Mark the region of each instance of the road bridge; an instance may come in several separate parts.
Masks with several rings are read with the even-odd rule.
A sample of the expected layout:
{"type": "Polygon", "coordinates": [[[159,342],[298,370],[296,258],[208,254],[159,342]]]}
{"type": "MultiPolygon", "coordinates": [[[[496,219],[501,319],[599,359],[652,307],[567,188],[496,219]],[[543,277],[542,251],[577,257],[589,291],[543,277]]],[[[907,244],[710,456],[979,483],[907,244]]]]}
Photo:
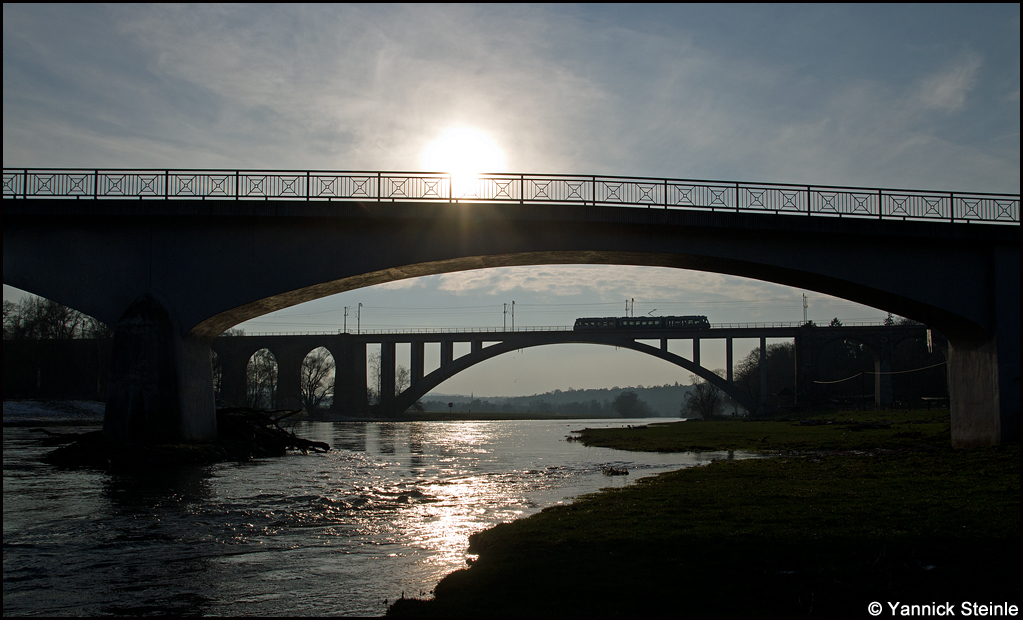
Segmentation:
{"type": "Polygon", "coordinates": [[[767,338],[792,338],[797,351],[797,380],[802,394],[808,394],[817,375],[823,347],[836,340],[852,340],[864,344],[874,358],[875,406],[892,404],[891,362],[894,349],[904,340],[925,337],[925,326],[876,326],[822,327],[791,325],[784,326],[714,327],[710,329],[574,330],[568,327],[519,330],[447,330],[361,334],[265,335],[220,337],[211,344],[221,367],[220,399],[227,405],[243,405],[246,401],[246,367],[252,355],[263,348],[271,351],[278,364],[276,405],[281,408],[301,408],[300,365],[311,350],[324,347],[336,361],[334,411],[351,413],[367,411],[367,346],[380,344],[379,412],[396,417],[444,381],[477,364],[515,350],[555,344],[595,344],[625,348],[660,358],[700,377],[721,389],[748,411],[755,414],[764,410],[768,400],[767,338]],[[760,339],[760,368],[759,395],[752,395],[733,381],[733,339],[760,339]],[[701,342],[723,339],[726,353],[726,374],[723,378],[701,364],[701,342]],[[404,343],[410,347],[410,384],[400,390],[396,384],[396,348],[404,343]],[[670,341],[690,340],[692,354],[689,359],[668,350],[670,341]],[[439,358],[433,371],[426,373],[426,344],[439,344],[439,358]],[[469,352],[456,358],[454,354],[456,343],[468,343],[469,352]]]}
{"type": "Polygon", "coordinates": [[[90,314],[114,328],[115,337],[104,433],[113,441],[208,440],[216,435],[210,345],[222,331],[256,316],[343,291],[411,277],[487,267],[551,264],[624,264],[696,269],[764,280],[844,298],[917,320],[947,335],[949,343],[949,386],[954,446],[989,444],[1019,438],[1019,195],[1008,195],[666,179],[554,175],[483,175],[473,182],[455,183],[444,174],[304,171],[37,170],[3,169],[4,282],[90,314]]]}

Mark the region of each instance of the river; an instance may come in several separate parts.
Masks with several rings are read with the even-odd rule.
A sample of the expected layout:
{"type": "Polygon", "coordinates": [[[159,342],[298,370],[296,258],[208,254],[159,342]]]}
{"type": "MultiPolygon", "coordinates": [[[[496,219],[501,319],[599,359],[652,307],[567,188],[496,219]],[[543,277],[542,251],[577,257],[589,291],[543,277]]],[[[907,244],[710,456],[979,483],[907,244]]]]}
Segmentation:
{"type": "MultiPolygon", "coordinates": [[[[91,470],[59,470],[38,460],[47,450],[27,428],[4,427],[3,520],[3,615],[383,615],[389,601],[401,596],[426,596],[441,577],[466,565],[468,535],[602,488],[629,484],[643,476],[697,464],[726,455],[633,453],[585,446],[564,440],[575,429],[666,421],[661,419],[611,421],[604,419],[471,422],[308,422],[297,425],[298,435],[331,444],[331,452],[150,472],[112,474],[91,470]],[[626,466],[629,476],[603,476],[601,465],[626,466]]],[[[59,429],[84,432],[96,427],[59,429]]]]}

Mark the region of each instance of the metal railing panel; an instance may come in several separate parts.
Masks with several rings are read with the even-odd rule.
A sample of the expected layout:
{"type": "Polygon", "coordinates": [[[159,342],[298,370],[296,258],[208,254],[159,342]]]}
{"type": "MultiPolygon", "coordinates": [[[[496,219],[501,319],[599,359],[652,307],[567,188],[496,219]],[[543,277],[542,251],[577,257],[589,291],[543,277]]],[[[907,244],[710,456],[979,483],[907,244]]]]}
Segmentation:
{"type": "Polygon", "coordinates": [[[173,171],[165,173],[166,191],[165,198],[239,198],[238,191],[238,174],[233,172],[184,172],[173,171]]]}
{"type": "Polygon", "coordinates": [[[1009,222],[1019,222],[1019,197],[1004,197],[964,196],[960,195],[952,198],[954,219],[958,220],[967,221],[971,220],[1009,222]]]}
{"type": "Polygon", "coordinates": [[[668,194],[667,206],[697,208],[715,210],[735,210],[737,189],[735,185],[727,185],[710,183],[702,184],[694,182],[681,183],[669,182],[667,186],[668,194]]]}
{"type": "Polygon", "coordinates": [[[823,189],[811,188],[808,193],[808,213],[813,214],[845,216],[876,216],[878,212],[879,196],[878,192],[823,189]]]}
{"type": "Polygon", "coordinates": [[[571,177],[553,176],[525,175],[522,184],[522,199],[528,202],[561,203],[593,203],[593,177],[571,177]]]}

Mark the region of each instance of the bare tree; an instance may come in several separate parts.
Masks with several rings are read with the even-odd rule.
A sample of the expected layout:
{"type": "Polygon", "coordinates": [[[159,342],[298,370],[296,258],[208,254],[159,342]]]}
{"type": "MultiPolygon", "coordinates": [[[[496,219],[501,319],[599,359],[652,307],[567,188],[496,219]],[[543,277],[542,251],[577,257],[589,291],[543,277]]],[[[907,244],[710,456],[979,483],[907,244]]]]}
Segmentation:
{"type": "Polygon", "coordinates": [[[380,400],[381,376],[381,356],[377,353],[373,353],[368,358],[368,369],[370,385],[367,388],[367,401],[369,405],[378,404],[380,400]]]}
{"type": "Polygon", "coordinates": [[[3,300],[3,336],[4,340],[14,339],[17,330],[19,319],[18,305],[10,301],[3,300]]]}
{"type": "Polygon", "coordinates": [[[760,347],[752,349],[749,354],[738,362],[735,367],[733,383],[745,392],[753,399],[759,399],[760,373],[760,347]]]}
{"type": "MultiPolygon", "coordinates": [[[[367,387],[367,400],[369,404],[379,404],[382,387],[382,368],[381,355],[377,353],[369,354],[368,361],[368,379],[372,387],[367,387]]],[[[409,369],[403,365],[398,365],[395,373],[394,394],[397,395],[406,389],[411,386],[411,373],[409,369]]]]}
{"type": "Polygon", "coordinates": [[[680,413],[680,417],[697,417],[707,420],[723,413],[725,406],[725,400],[723,392],[715,385],[692,374],[691,379],[692,389],[685,394],[680,413]]]}
{"type": "Polygon", "coordinates": [[[403,365],[399,365],[396,370],[395,379],[395,395],[399,394],[411,386],[411,374],[409,369],[403,365]]]}
{"type": "Polygon", "coordinates": [[[315,413],[325,398],[333,396],[334,388],[335,360],[328,350],[322,346],[310,352],[304,359],[301,368],[301,394],[303,407],[307,413],[315,413]]]}
{"type": "Polygon", "coordinates": [[[278,369],[276,360],[271,352],[265,348],[258,351],[251,357],[246,369],[247,377],[247,402],[250,407],[268,409],[274,408],[276,403],[277,373],[278,369]]]}

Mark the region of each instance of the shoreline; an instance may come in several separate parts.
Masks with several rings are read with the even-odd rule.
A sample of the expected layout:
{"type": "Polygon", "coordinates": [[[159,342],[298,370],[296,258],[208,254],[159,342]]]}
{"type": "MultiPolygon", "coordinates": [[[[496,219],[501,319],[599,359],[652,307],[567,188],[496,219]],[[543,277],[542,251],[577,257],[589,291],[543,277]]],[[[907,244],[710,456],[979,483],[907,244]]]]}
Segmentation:
{"type": "MultiPolygon", "coordinates": [[[[560,421],[589,420],[626,421],[633,418],[580,416],[538,413],[459,413],[437,412],[415,412],[403,414],[399,417],[348,416],[341,414],[318,414],[304,417],[302,421],[317,422],[473,422],[506,421],[545,420],[560,421]]],[[[678,421],[678,418],[663,418],[665,422],[678,421]]]]}
{"type": "MultiPolygon", "coordinates": [[[[49,425],[59,426],[78,425],[101,425],[103,421],[105,404],[98,401],[74,400],[41,400],[23,399],[19,400],[5,400],[3,425],[14,427],[49,425]]],[[[510,413],[434,412],[408,412],[398,417],[380,417],[368,415],[347,415],[339,413],[324,412],[311,415],[304,414],[298,419],[309,422],[479,422],[502,421],[547,420],[553,421],[596,420],[616,422],[624,422],[633,419],[613,416],[601,417],[532,412],[514,412],[510,413]]],[[[681,419],[664,417],[656,420],[667,422],[677,421],[681,419]]]]}

